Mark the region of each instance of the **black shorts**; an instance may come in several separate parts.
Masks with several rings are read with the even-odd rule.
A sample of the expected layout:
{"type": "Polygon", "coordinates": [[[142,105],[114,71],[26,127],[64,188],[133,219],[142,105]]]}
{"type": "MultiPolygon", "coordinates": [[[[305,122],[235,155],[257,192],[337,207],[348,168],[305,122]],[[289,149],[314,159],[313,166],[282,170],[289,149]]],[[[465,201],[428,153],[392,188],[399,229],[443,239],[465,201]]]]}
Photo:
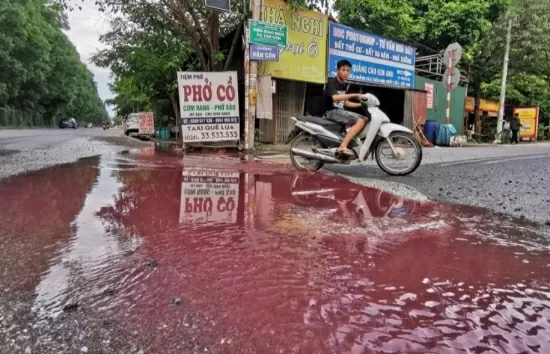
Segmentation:
{"type": "Polygon", "coordinates": [[[334,109],[326,112],[326,118],[337,123],[347,126],[351,126],[361,119],[368,120],[367,117],[354,112],[348,111],[344,109],[334,109]]]}

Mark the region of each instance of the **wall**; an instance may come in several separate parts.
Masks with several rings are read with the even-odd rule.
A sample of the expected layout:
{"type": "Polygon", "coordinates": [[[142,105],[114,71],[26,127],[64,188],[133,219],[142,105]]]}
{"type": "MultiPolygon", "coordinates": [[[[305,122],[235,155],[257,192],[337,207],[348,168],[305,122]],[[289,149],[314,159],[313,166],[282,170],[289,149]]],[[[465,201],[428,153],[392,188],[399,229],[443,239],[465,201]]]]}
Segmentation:
{"type": "Polygon", "coordinates": [[[306,83],[294,81],[276,79],[276,92],[273,97],[273,120],[258,119],[260,132],[259,141],[262,143],[283,143],[294,127],[293,123],[289,117],[304,114],[304,108],[306,88],[306,83]]]}
{"type": "MultiPolygon", "coordinates": [[[[440,81],[432,80],[416,75],[415,82],[415,89],[424,90],[424,83],[428,82],[434,84],[433,109],[427,109],[427,120],[435,120],[441,124],[445,124],[446,106],[446,89],[444,84],[440,81]]],[[[463,134],[463,120],[466,92],[466,87],[459,86],[453,90],[451,94],[451,100],[450,121],[459,134],[463,134]]]]}

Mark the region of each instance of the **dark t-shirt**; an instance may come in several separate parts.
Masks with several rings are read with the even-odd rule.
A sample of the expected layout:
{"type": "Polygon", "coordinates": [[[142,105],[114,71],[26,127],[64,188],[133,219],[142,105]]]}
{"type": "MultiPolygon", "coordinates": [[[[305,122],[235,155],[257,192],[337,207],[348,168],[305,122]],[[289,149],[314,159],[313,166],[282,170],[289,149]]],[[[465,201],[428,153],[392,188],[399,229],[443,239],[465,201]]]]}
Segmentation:
{"type": "Polygon", "coordinates": [[[335,78],[329,78],[325,87],[323,94],[324,109],[325,113],[331,110],[336,109],[344,109],[344,101],[337,102],[333,102],[332,97],[334,95],[339,95],[346,94],[346,84],[340,82],[335,78]]]}

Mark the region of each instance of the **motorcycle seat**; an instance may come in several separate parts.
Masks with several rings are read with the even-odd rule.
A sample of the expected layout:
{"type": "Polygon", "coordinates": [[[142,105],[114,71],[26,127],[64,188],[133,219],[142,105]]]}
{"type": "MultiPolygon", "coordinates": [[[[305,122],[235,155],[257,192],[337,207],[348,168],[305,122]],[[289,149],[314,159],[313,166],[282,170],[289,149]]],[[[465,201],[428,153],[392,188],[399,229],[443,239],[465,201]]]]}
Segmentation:
{"type": "Polygon", "coordinates": [[[340,130],[344,127],[341,124],[334,122],[323,117],[311,116],[296,116],[296,118],[300,121],[306,122],[319,125],[324,127],[325,129],[332,130],[340,130]]]}

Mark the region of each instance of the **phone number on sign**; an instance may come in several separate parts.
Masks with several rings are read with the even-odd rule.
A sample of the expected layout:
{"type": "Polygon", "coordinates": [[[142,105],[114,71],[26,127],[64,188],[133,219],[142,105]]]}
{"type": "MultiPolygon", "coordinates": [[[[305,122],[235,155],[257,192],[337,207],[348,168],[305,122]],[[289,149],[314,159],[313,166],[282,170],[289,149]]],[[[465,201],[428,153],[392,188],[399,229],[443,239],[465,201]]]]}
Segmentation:
{"type": "Polygon", "coordinates": [[[234,138],[234,139],[238,138],[238,133],[234,131],[226,131],[224,132],[201,132],[200,134],[200,138],[203,139],[223,139],[225,138],[230,139],[234,138]]]}

